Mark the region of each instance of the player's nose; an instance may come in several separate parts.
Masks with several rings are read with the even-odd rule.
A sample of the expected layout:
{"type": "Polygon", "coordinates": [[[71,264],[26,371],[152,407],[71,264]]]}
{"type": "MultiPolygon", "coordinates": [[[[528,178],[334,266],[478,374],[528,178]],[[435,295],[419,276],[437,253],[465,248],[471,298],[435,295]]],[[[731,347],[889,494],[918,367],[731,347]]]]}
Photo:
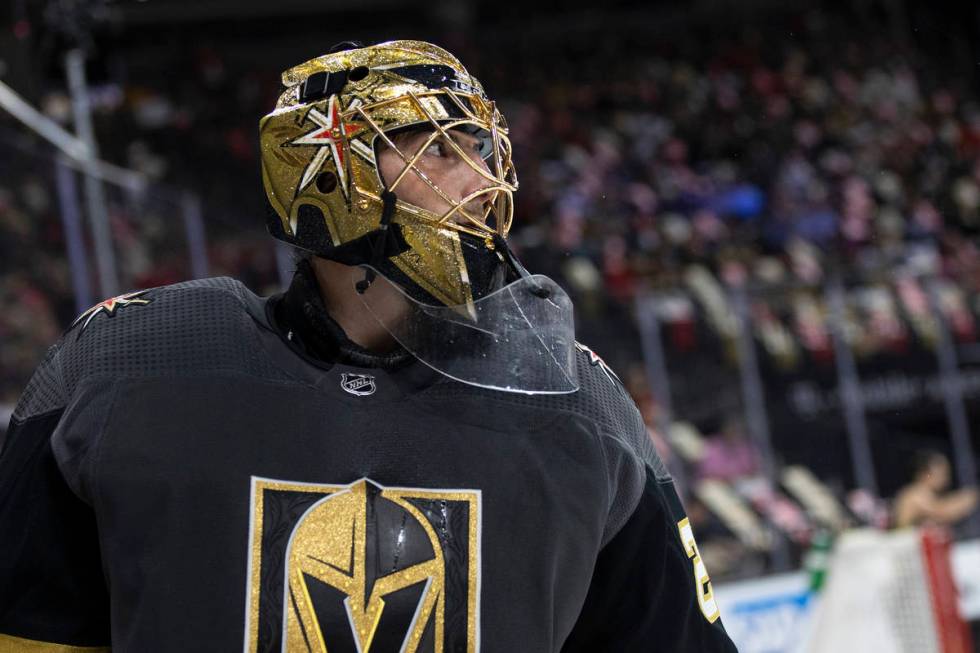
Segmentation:
{"type": "Polygon", "coordinates": [[[459,173],[462,181],[461,186],[461,200],[484,189],[492,187],[494,185],[490,171],[485,161],[476,154],[470,157],[470,162],[460,160],[458,164],[459,166],[459,173]]]}
{"type": "Polygon", "coordinates": [[[493,199],[494,193],[490,190],[494,185],[492,181],[476,172],[467,165],[466,181],[462,186],[459,201],[465,201],[464,208],[469,215],[482,221],[484,220],[484,213],[487,206],[493,199]]]}

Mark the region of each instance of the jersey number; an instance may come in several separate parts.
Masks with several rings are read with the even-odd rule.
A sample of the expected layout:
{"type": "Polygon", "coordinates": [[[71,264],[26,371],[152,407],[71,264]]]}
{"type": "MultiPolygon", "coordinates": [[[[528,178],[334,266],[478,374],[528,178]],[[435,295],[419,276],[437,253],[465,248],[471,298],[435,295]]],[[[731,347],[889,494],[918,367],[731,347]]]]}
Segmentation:
{"type": "Polygon", "coordinates": [[[701,611],[710,624],[718,619],[720,613],[713,595],[712,585],[705,565],[699,553],[692,529],[687,517],[678,522],[678,527],[681,540],[687,555],[691,559],[698,601],[701,611]]]}

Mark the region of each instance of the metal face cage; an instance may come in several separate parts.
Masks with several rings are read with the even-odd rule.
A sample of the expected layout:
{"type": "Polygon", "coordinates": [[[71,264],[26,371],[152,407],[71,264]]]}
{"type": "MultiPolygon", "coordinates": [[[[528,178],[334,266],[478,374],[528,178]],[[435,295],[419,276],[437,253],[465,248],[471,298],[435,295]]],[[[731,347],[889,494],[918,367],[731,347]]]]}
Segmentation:
{"type": "MultiPolygon", "coordinates": [[[[508,235],[513,219],[513,194],[518,187],[506,125],[495,104],[475,95],[465,95],[447,88],[424,93],[409,92],[406,96],[384,100],[367,105],[356,105],[342,114],[345,118],[363,121],[375,134],[376,146],[381,142],[401,159],[405,165],[395,178],[386,183],[378,170],[378,184],[397,194],[398,185],[411,171],[450,207],[439,216],[417,206],[417,215],[440,226],[483,238],[490,238],[495,232],[504,238],[508,235]],[[416,165],[429,146],[441,141],[486,182],[483,187],[457,200],[453,199],[416,165]],[[413,152],[405,152],[394,142],[390,128],[387,132],[371,115],[407,101],[412,110],[425,120],[401,126],[427,130],[429,134],[413,152]],[[478,164],[448,132],[458,130],[475,135],[486,143],[480,148],[484,165],[478,164]],[[426,105],[446,97],[462,116],[449,121],[437,118],[426,105]],[[465,207],[480,198],[485,198],[481,215],[474,215],[465,207]]],[[[366,189],[358,189],[361,195],[378,202],[381,196],[366,189]]]]}

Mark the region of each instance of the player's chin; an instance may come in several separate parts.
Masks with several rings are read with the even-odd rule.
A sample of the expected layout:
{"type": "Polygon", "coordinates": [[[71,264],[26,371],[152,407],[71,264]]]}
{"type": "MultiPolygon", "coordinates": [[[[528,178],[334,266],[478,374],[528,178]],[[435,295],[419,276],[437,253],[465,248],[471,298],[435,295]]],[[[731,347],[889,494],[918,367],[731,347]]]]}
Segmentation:
{"type": "Polygon", "coordinates": [[[479,225],[485,224],[482,210],[469,210],[464,209],[455,211],[444,221],[448,224],[456,225],[471,228],[475,228],[479,225]]]}
{"type": "Polygon", "coordinates": [[[457,223],[468,226],[475,226],[474,221],[478,224],[486,224],[486,211],[487,207],[484,202],[471,202],[464,206],[462,210],[465,211],[465,215],[458,212],[454,217],[457,223]]]}

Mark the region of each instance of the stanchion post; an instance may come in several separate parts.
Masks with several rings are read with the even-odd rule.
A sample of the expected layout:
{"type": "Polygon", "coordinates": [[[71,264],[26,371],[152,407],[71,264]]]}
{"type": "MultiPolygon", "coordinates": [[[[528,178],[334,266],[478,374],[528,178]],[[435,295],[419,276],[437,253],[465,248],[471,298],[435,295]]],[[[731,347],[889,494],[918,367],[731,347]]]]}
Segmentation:
{"type": "MultiPolygon", "coordinates": [[[[925,284],[932,312],[937,322],[938,339],[936,352],[945,411],[952,444],[954,467],[959,485],[963,487],[977,487],[977,473],[968,419],[962,396],[962,381],[959,370],[958,359],[946,316],[942,310],[937,279],[928,279],[925,284]]],[[[980,534],[980,512],[974,511],[967,523],[968,534],[974,537],[980,534]]]]}
{"type": "Polygon", "coordinates": [[[84,241],[81,213],[79,205],[74,171],[60,158],[56,158],[54,163],[55,171],[55,178],[61,218],[65,235],[66,249],[75,301],[76,313],[81,313],[94,304],[87,258],[84,241]]]}
{"type": "Polygon", "coordinates": [[[89,221],[92,232],[101,295],[114,296],[119,293],[119,284],[104,189],[97,170],[98,151],[92,123],[90,102],[85,75],[85,56],[81,49],[75,48],[65,54],[65,67],[71,96],[73,116],[76,134],[87,148],[87,157],[82,164],[84,172],[84,192],[89,221]]]}
{"type": "MultiPolygon", "coordinates": [[[[729,301],[735,312],[738,329],[736,341],[740,379],[748,433],[761,460],[763,473],[774,492],[778,487],[778,480],[765,401],[765,397],[754,340],[752,334],[748,295],[744,285],[736,285],[730,292],[729,301]]],[[[772,557],[773,565],[776,570],[790,569],[792,563],[787,540],[782,533],[774,532],[772,557]]]]}
{"type": "Polygon", "coordinates": [[[192,277],[196,279],[206,278],[209,274],[206,234],[204,224],[200,200],[194,193],[184,192],[181,196],[181,208],[188,248],[192,277]]]}
{"type": "Polygon", "coordinates": [[[879,497],[864,408],[863,396],[854,358],[844,331],[846,308],[843,283],[838,274],[826,288],[826,299],[830,312],[828,323],[831,332],[838,380],[838,394],[844,412],[845,424],[855,483],[875,497],[879,497]]]}

